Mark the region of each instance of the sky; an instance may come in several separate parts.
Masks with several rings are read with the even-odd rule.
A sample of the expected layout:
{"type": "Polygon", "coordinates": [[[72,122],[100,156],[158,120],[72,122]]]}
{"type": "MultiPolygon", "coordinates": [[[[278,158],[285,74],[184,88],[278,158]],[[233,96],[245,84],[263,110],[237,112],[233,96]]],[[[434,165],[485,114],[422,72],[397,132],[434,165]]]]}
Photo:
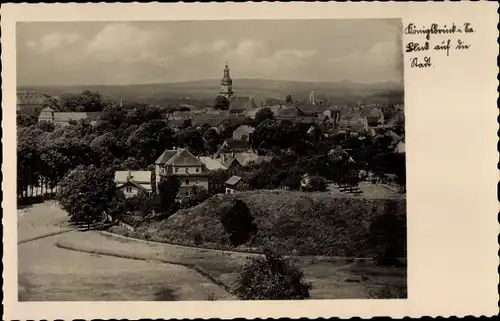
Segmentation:
{"type": "Polygon", "coordinates": [[[225,61],[230,65],[232,79],[248,78],[335,82],[346,80],[363,83],[392,81],[403,82],[402,24],[399,19],[348,19],[342,20],[249,20],[130,22],[26,22],[17,24],[17,78],[19,86],[60,85],[118,85],[175,82],[222,78],[225,61]]]}

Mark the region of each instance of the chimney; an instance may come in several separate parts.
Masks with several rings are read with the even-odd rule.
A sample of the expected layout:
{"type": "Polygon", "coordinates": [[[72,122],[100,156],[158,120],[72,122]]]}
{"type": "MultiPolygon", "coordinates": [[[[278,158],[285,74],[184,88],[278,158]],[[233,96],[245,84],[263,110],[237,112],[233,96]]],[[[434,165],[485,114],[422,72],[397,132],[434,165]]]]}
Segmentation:
{"type": "Polygon", "coordinates": [[[127,181],[130,181],[132,179],[131,170],[128,171],[127,181]]]}

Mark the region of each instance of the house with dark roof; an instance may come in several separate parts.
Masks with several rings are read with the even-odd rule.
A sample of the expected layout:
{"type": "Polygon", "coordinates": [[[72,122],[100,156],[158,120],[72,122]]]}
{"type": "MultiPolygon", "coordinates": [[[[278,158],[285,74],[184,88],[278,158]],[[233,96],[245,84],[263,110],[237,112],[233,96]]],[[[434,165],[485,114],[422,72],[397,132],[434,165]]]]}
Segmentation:
{"type": "Polygon", "coordinates": [[[184,197],[189,195],[193,186],[208,189],[209,178],[208,177],[208,171],[203,162],[186,149],[176,149],[170,150],[166,149],[155,163],[156,179],[155,179],[157,187],[163,177],[171,176],[177,176],[181,184],[179,190],[179,196],[184,197]]]}
{"type": "Polygon", "coordinates": [[[242,185],[243,182],[241,177],[239,176],[232,176],[225,182],[226,190],[226,194],[233,194],[238,191],[242,190],[242,185]]]}
{"type": "Polygon", "coordinates": [[[227,154],[234,153],[243,152],[251,150],[251,148],[247,141],[245,140],[226,139],[220,148],[218,152],[218,154],[227,154]]]}
{"type": "Polygon", "coordinates": [[[148,194],[152,192],[151,175],[151,171],[116,171],[114,181],[118,190],[122,191],[126,198],[132,197],[137,195],[142,192],[148,194]]]}
{"type": "Polygon", "coordinates": [[[103,112],[58,112],[53,109],[49,107],[45,107],[40,113],[40,115],[38,119],[40,123],[44,121],[53,123],[55,125],[60,125],[64,126],[69,125],[70,121],[76,121],[86,119],[88,119],[93,126],[97,121],[103,114],[103,112]]]}
{"type": "Polygon", "coordinates": [[[307,116],[316,117],[319,115],[323,114],[325,112],[326,108],[324,105],[320,104],[305,103],[303,104],[299,104],[297,105],[297,109],[301,111],[302,114],[307,116]]]}

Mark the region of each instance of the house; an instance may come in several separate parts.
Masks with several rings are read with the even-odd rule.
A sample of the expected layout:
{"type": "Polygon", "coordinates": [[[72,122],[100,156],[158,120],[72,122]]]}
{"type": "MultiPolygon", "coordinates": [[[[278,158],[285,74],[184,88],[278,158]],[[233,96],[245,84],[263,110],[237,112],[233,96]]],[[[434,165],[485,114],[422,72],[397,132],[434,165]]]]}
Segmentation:
{"type": "Polygon", "coordinates": [[[103,114],[103,112],[58,112],[51,108],[47,107],[42,110],[38,119],[40,123],[44,121],[53,123],[55,125],[60,125],[64,126],[69,125],[70,121],[76,121],[86,119],[88,119],[93,126],[97,121],[103,114]]]}
{"type": "Polygon", "coordinates": [[[241,114],[245,112],[246,111],[254,109],[258,107],[254,100],[250,97],[234,97],[230,102],[229,113],[232,114],[241,114]]]}
{"type": "Polygon", "coordinates": [[[218,134],[223,130],[224,124],[227,118],[223,117],[213,117],[202,115],[204,116],[199,116],[193,119],[192,122],[192,126],[198,129],[199,129],[205,126],[208,126],[216,131],[218,134]]]}
{"type": "Polygon", "coordinates": [[[193,186],[208,189],[209,180],[208,175],[208,171],[203,162],[195,156],[185,149],[178,149],[168,150],[168,149],[155,161],[156,175],[156,185],[158,185],[163,177],[172,176],[177,176],[181,184],[179,190],[179,197],[189,196],[191,190],[193,186]]]}
{"type": "Polygon", "coordinates": [[[326,108],[325,106],[321,104],[306,103],[304,104],[298,104],[297,109],[304,115],[312,117],[317,117],[317,116],[322,114],[325,112],[326,108]]]}
{"type": "Polygon", "coordinates": [[[226,139],[222,145],[218,152],[218,154],[222,154],[235,153],[241,152],[248,151],[251,149],[247,141],[245,140],[226,139]]]}
{"type": "Polygon", "coordinates": [[[243,112],[243,116],[253,119],[255,119],[257,112],[263,108],[264,107],[259,107],[261,108],[256,108],[243,112]]]}
{"type": "Polygon", "coordinates": [[[132,197],[138,195],[139,192],[147,193],[151,193],[152,189],[151,178],[151,171],[116,171],[114,181],[118,189],[123,192],[126,198],[132,197]]]}
{"type": "Polygon", "coordinates": [[[246,166],[253,162],[254,163],[259,164],[265,162],[271,161],[273,158],[272,156],[268,156],[258,155],[254,152],[250,152],[246,152],[234,153],[234,157],[238,162],[240,164],[243,166],[246,166]]]}
{"type": "Polygon", "coordinates": [[[207,170],[211,171],[218,170],[226,170],[228,169],[223,163],[221,159],[216,159],[211,157],[201,156],[203,157],[199,157],[200,161],[204,164],[207,169],[207,170]]]}
{"type": "Polygon", "coordinates": [[[393,117],[387,121],[387,124],[394,128],[404,128],[405,126],[405,119],[404,110],[400,109],[398,109],[395,113],[393,117]]]}
{"type": "Polygon", "coordinates": [[[367,123],[369,127],[377,127],[384,124],[385,120],[384,114],[383,113],[381,109],[374,107],[366,107],[368,108],[364,108],[361,110],[361,114],[367,119],[367,123]]]}
{"type": "Polygon", "coordinates": [[[349,110],[342,110],[338,119],[338,130],[342,132],[356,132],[354,133],[362,132],[368,129],[368,124],[366,118],[361,113],[360,108],[356,107],[349,110]]]}
{"type": "Polygon", "coordinates": [[[232,136],[233,140],[244,140],[248,142],[249,141],[250,133],[251,135],[254,131],[254,128],[250,127],[252,126],[245,125],[241,125],[233,131],[233,135],[232,136]]]}
{"type": "Polygon", "coordinates": [[[243,184],[242,183],[242,178],[238,176],[232,176],[225,182],[226,190],[226,194],[233,194],[236,192],[241,190],[243,184]]]}
{"type": "Polygon", "coordinates": [[[396,153],[405,153],[405,144],[404,140],[401,140],[396,146],[396,153]]]}
{"type": "Polygon", "coordinates": [[[18,113],[22,113],[31,116],[36,116],[40,113],[43,108],[44,103],[47,101],[48,97],[42,93],[32,90],[17,90],[17,104],[16,109],[18,113]]]}

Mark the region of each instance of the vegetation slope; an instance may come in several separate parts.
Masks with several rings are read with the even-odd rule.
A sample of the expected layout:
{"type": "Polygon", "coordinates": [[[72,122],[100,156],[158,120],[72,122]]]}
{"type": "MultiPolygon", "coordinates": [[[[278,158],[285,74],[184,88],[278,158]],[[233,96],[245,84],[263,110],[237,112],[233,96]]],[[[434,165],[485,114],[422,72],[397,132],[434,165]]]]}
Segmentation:
{"type": "Polygon", "coordinates": [[[406,199],[368,199],[348,197],[335,197],[327,193],[309,193],[275,190],[259,190],[237,193],[232,195],[218,194],[194,207],[179,211],[164,221],[151,223],[138,228],[134,234],[139,237],[146,237],[152,240],[163,241],[178,244],[203,246],[222,249],[236,249],[231,244],[229,235],[222,222],[222,218],[230,212],[237,200],[243,201],[254,220],[257,230],[238,250],[249,250],[259,252],[269,247],[282,253],[292,255],[318,255],[352,257],[374,257],[383,245],[376,236],[383,235],[383,242],[397,246],[392,253],[398,257],[406,257],[406,199]]]}

